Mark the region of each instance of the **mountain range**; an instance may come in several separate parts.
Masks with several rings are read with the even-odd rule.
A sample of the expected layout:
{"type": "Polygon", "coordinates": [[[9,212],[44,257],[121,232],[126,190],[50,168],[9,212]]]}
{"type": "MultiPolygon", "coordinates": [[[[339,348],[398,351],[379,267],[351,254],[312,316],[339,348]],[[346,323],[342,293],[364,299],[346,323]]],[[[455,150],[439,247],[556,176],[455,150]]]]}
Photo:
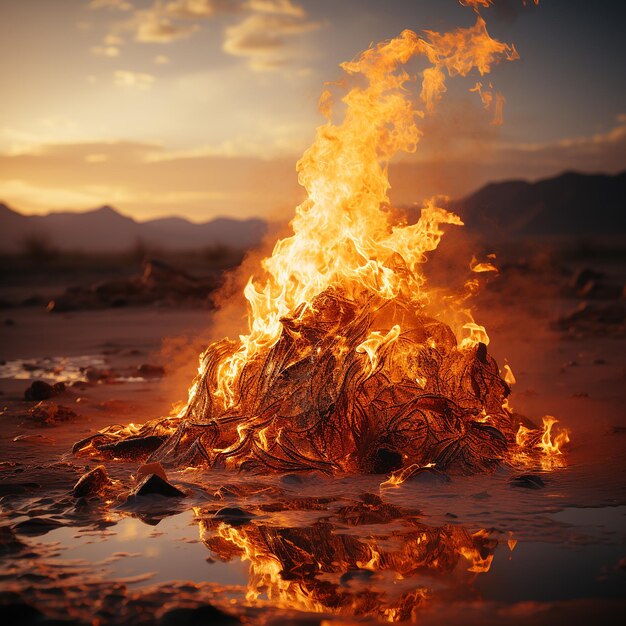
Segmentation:
{"type": "Polygon", "coordinates": [[[55,212],[44,215],[24,215],[0,202],[0,249],[5,252],[16,252],[23,249],[29,239],[37,238],[58,249],[76,251],[103,252],[117,252],[126,251],[139,244],[159,249],[176,250],[189,250],[223,246],[238,249],[247,249],[259,245],[267,230],[267,223],[261,219],[240,220],[228,218],[219,218],[203,223],[194,223],[179,217],[169,217],[140,222],[121,214],[109,205],[83,212],[55,212]]]}
{"type": "MultiPolygon", "coordinates": [[[[474,193],[450,203],[451,208],[460,214],[468,229],[489,237],[553,235],[624,234],[626,230],[626,171],[616,175],[586,174],[566,172],[558,176],[533,182],[514,180],[487,184],[474,193]]],[[[149,247],[172,250],[198,249],[216,246],[244,249],[258,246],[267,231],[268,223],[261,219],[238,220],[229,218],[219,218],[203,223],[194,223],[177,216],[138,222],[108,206],[84,212],[55,212],[45,215],[24,215],[0,202],[0,251],[11,253],[23,250],[27,241],[35,238],[61,250],[102,252],[124,252],[141,243],[149,247]]]]}
{"type": "Polygon", "coordinates": [[[514,236],[589,235],[617,235],[626,233],[626,171],[615,175],[597,174],[585,174],[569,171],[558,176],[537,181],[513,180],[488,184],[469,196],[451,203],[451,207],[463,218],[467,228],[482,235],[506,237],[514,236]]]}

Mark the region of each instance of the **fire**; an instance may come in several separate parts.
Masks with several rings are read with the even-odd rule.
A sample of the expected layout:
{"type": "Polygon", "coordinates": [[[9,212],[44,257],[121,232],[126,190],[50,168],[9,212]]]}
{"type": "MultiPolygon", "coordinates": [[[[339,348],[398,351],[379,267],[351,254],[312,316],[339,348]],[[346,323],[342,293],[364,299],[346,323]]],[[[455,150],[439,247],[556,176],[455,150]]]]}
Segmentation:
{"type": "Polygon", "coordinates": [[[413,464],[396,471],[392,472],[387,480],[381,483],[380,487],[391,486],[396,487],[404,483],[405,481],[421,472],[435,467],[435,463],[428,463],[423,466],[417,464],[413,464]]]}
{"type": "Polygon", "coordinates": [[[428,284],[423,264],[439,244],[447,226],[462,226],[462,220],[434,198],[426,202],[416,223],[411,224],[390,204],[388,166],[396,153],[416,151],[423,132],[420,122],[432,114],[445,93],[448,77],[488,74],[495,63],[519,58],[514,46],[491,38],[477,8],[489,6],[489,0],[466,0],[477,12],[475,25],[445,33],[404,31],[397,37],[370,47],[354,60],[341,64],[350,86],[341,98],[342,120],[333,120],[333,94],[325,89],[319,104],[327,119],[295,168],[307,195],[291,223],[292,235],[279,241],[243,290],[248,306],[248,332],[237,339],[214,342],[201,356],[199,372],[190,390],[187,405],[164,425],[150,425],[132,436],[167,432],[169,437],[151,458],[185,466],[235,467],[258,471],[356,471],[392,474],[391,484],[400,484],[416,469],[435,463],[439,471],[466,473],[494,470],[499,464],[520,458],[522,448],[528,458],[565,443],[549,439],[529,449],[519,443],[518,420],[507,401],[514,378],[509,368],[502,379],[496,362],[488,353],[489,337],[484,326],[475,321],[466,300],[479,288],[476,275],[496,270],[491,254],[485,262],[470,261],[473,278],[466,280],[466,293],[455,294],[428,284]],[[416,97],[411,96],[408,63],[414,59],[423,63],[416,97]]]}
{"type": "Polygon", "coordinates": [[[392,533],[396,541],[390,541],[388,529],[382,526],[379,531],[381,535],[360,532],[358,527],[347,533],[326,518],[305,527],[296,524],[278,525],[267,519],[234,526],[219,520],[207,510],[195,509],[196,519],[199,525],[200,538],[215,557],[224,561],[239,559],[249,565],[246,604],[261,608],[268,603],[275,608],[358,617],[371,617],[393,622],[416,619],[418,610],[434,599],[437,590],[451,584],[470,585],[477,576],[489,571],[498,542],[492,531],[482,529],[472,533],[460,526],[432,527],[416,522],[392,533]],[[356,574],[356,585],[350,582],[356,574]]]}
{"type": "Polygon", "coordinates": [[[281,319],[295,314],[299,317],[311,308],[315,297],[332,287],[340,287],[349,293],[362,288],[387,300],[402,298],[418,309],[428,301],[422,268],[426,253],[436,248],[443,234],[441,224],[463,224],[458,217],[431,202],[422,212],[420,220],[414,227],[390,221],[387,164],[398,151],[414,152],[422,134],[416,122],[433,110],[446,89],[444,69],[450,75],[466,75],[475,68],[482,76],[499,60],[519,58],[515,48],[490,38],[483,19],[478,16],[475,26],[443,34],[427,31],[424,38],[407,29],[396,38],[365,51],[357,60],[341,64],[347,75],[365,80],[365,86],[355,86],[342,98],[346,111],[343,122],[337,126],[331,122],[331,94],[327,90],[321,95],[320,108],[330,120],[318,129],[316,139],[297,164],[300,184],[305,187],[309,198],[296,209],[296,216],[292,222],[293,236],[278,242],[271,256],[262,262],[263,280],[249,280],[244,292],[249,304],[249,334],[241,337],[239,348],[220,362],[217,373],[218,386],[215,391],[227,409],[236,401],[236,382],[245,365],[277,343],[283,330],[281,319]],[[424,110],[416,110],[405,85],[411,78],[403,66],[414,56],[424,56],[428,63],[422,74],[420,99],[424,110]]]}
{"type": "Polygon", "coordinates": [[[534,449],[539,450],[541,454],[539,459],[542,469],[546,470],[550,470],[564,465],[563,454],[563,448],[570,440],[568,429],[561,429],[553,434],[552,428],[559,421],[552,416],[545,416],[543,419],[543,431],[528,428],[523,425],[520,425],[516,434],[516,441],[519,451],[516,456],[517,462],[527,463],[529,452],[534,449]]]}
{"type": "MultiPolygon", "coordinates": [[[[319,104],[329,121],[318,129],[315,141],[296,166],[308,196],[291,223],[293,235],[277,243],[271,256],[263,261],[261,278],[251,277],[244,291],[249,307],[249,332],[236,342],[217,342],[203,354],[200,375],[191,389],[188,406],[182,416],[193,423],[210,421],[225,427],[207,444],[225,461],[245,450],[241,460],[260,460],[271,467],[349,468],[382,462],[332,458],[343,454],[341,450],[330,453],[338,434],[327,431],[300,442],[316,420],[318,429],[325,430],[324,419],[335,413],[345,421],[344,427],[361,433],[352,444],[352,453],[342,444],[343,453],[398,455],[391,443],[387,452],[371,416],[365,418],[356,404],[373,400],[370,392],[379,384],[381,373],[400,390],[405,387],[403,403],[410,402],[411,389],[440,394],[437,379],[416,361],[430,361],[458,349],[471,361],[478,346],[489,344],[485,327],[475,322],[462,297],[454,297],[427,288],[423,266],[427,254],[438,246],[446,225],[463,225],[460,219],[433,199],[424,205],[418,222],[409,226],[389,207],[387,166],[397,152],[414,152],[422,134],[418,121],[431,114],[446,90],[446,75],[487,74],[494,63],[518,58],[514,47],[491,38],[480,15],[473,27],[441,34],[427,30],[422,37],[408,30],[363,52],[356,60],[341,65],[355,84],[341,99],[346,112],[341,123],[332,123],[332,93],[324,91],[319,104]],[[318,389],[326,407],[317,407],[306,416],[278,426],[279,418],[296,410],[277,396],[282,394],[269,380],[307,367],[315,368],[354,369],[352,399],[341,399],[341,382],[329,371],[328,390],[318,389]],[[422,71],[418,109],[406,86],[411,78],[404,65],[414,57],[422,57],[427,65],[422,71]],[[250,416],[231,428],[229,445],[216,445],[236,413],[250,416]],[[448,320],[461,336],[460,348],[455,348],[444,324],[426,316],[448,320]],[[353,449],[372,444],[380,445],[378,452],[353,449]],[[265,393],[267,402],[251,397],[250,393],[265,393]],[[260,372],[271,361],[271,371],[260,372]]],[[[472,268],[476,271],[492,271],[490,262],[472,268]]],[[[491,441],[495,457],[501,457],[498,442],[491,441]]],[[[312,399],[300,397],[302,410],[312,399]]],[[[432,400],[424,400],[426,410],[433,410],[432,400]]]]}

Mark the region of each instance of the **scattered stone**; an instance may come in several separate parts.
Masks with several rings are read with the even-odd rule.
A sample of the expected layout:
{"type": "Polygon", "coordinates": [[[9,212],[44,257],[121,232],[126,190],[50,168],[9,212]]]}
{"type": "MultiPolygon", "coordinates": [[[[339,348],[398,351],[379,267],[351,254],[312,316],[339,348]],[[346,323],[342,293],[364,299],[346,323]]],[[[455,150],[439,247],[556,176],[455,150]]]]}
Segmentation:
{"type": "Polygon", "coordinates": [[[375,574],[372,571],[363,569],[359,569],[355,570],[350,570],[346,572],[341,576],[339,581],[341,586],[349,586],[353,582],[369,582],[375,574]]]}
{"type": "Polygon", "coordinates": [[[33,517],[33,518],[20,522],[14,525],[13,528],[18,533],[31,536],[36,536],[43,535],[57,528],[64,526],[64,524],[56,520],[49,518],[43,518],[33,517]]]}
{"type": "Polygon", "coordinates": [[[12,528],[8,526],[2,526],[0,529],[0,554],[5,554],[18,551],[25,547],[25,544],[19,540],[12,528]]]}
{"type": "Polygon", "coordinates": [[[197,304],[208,306],[210,301],[208,295],[220,285],[221,273],[216,271],[205,277],[195,277],[156,258],[144,262],[143,273],[125,278],[118,278],[85,286],[73,286],[47,303],[47,312],[61,312],[147,305],[157,303],[177,305],[184,303],[197,304]]]}
{"type": "Polygon", "coordinates": [[[114,371],[110,369],[104,369],[91,366],[87,367],[83,370],[83,374],[88,383],[109,383],[115,381],[116,375],[114,371]]]}
{"type": "Polygon", "coordinates": [[[62,393],[66,390],[65,384],[61,382],[51,385],[41,380],[36,380],[24,391],[24,399],[28,401],[37,401],[46,400],[56,396],[62,393]]]}
{"type": "Polygon", "coordinates": [[[138,483],[145,477],[153,474],[161,478],[165,481],[168,481],[167,476],[165,471],[161,464],[157,462],[147,463],[139,467],[136,474],[135,479],[138,483]]]}
{"type": "Polygon", "coordinates": [[[61,422],[66,422],[78,417],[78,415],[71,408],[63,406],[48,400],[43,400],[29,410],[29,415],[41,425],[53,426],[61,422]]]}
{"type": "Polygon", "coordinates": [[[112,443],[94,444],[99,451],[104,452],[115,458],[140,461],[146,459],[163,444],[166,438],[161,436],[152,435],[144,437],[135,437],[118,441],[112,443]]]}
{"type": "Polygon", "coordinates": [[[224,507],[216,512],[213,517],[217,519],[225,522],[232,526],[238,526],[246,524],[256,516],[253,514],[245,511],[238,507],[224,507]]]}
{"type": "Polygon", "coordinates": [[[533,489],[540,489],[545,487],[545,483],[541,477],[537,475],[527,474],[516,476],[510,479],[511,486],[520,488],[533,489]]]}
{"type": "Polygon", "coordinates": [[[583,301],[576,310],[555,320],[552,325],[553,329],[575,335],[590,335],[594,336],[613,335],[623,335],[626,323],[626,305],[622,302],[616,302],[605,305],[592,305],[583,301]]]}
{"type": "Polygon", "coordinates": [[[34,607],[24,602],[19,601],[9,604],[3,605],[1,609],[2,618],[4,624],[27,626],[31,624],[45,624],[44,617],[40,611],[34,607]]]}
{"type": "Polygon", "coordinates": [[[165,370],[162,366],[149,364],[143,364],[137,367],[137,374],[144,378],[159,378],[165,376],[165,370]]]}
{"type": "Polygon", "coordinates": [[[303,483],[303,480],[301,476],[297,474],[287,474],[281,477],[280,482],[291,485],[299,485],[303,483]]]}
{"type": "Polygon", "coordinates": [[[103,465],[100,465],[89,471],[82,476],[73,487],[72,494],[75,498],[79,498],[92,497],[97,495],[101,492],[103,488],[112,483],[108,475],[106,469],[103,465]]]}
{"type": "Polygon", "coordinates": [[[371,464],[371,472],[375,474],[387,474],[402,468],[403,458],[402,456],[398,451],[382,447],[382,448],[377,449],[371,464]]]}
{"type": "Polygon", "coordinates": [[[131,496],[141,496],[158,495],[166,497],[172,497],[179,498],[186,497],[186,494],[156,474],[150,474],[143,479],[130,493],[131,496]]]}
{"type": "Polygon", "coordinates": [[[491,496],[488,492],[484,491],[473,494],[471,497],[474,499],[479,500],[484,500],[490,498],[491,496]]]}
{"type": "Polygon", "coordinates": [[[238,618],[230,614],[226,613],[220,609],[211,605],[204,605],[196,608],[175,608],[170,610],[163,614],[158,622],[159,626],[229,626],[242,623],[238,618]]]}

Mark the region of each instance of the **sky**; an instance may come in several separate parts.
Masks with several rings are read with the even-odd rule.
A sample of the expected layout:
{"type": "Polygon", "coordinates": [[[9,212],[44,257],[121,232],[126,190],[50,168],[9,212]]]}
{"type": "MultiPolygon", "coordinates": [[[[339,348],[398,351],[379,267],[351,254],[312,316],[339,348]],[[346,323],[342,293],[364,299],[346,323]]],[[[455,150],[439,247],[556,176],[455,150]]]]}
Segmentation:
{"type": "MultiPolygon", "coordinates": [[[[176,214],[204,222],[218,216],[284,218],[304,196],[295,172],[295,162],[314,138],[315,128],[324,121],[316,106],[325,82],[342,78],[340,63],[353,58],[372,43],[394,37],[404,29],[441,31],[473,25],[476,17],[472,9],[450,0],[0,0],[0,200],[25,213],[90,209],[107,203],[140,221],[176,214]]],[[[623,44],[626,3],[619,0],[541,0],[538,5],[520,0],[498,0],[481,12],[491,36],[515,45],[521,59],[497,66],[489,78],[506,99],[503,125],[496,125],[471,88],[480,77],[472,76],[452,84],[438,113],[425,122],[425,135],[415,154],[400,156],[390,167],[392,202],[409,206],[437,193],[459,198],[489,181],[515,178],[542,179],[567,169],[612,173],[626,169],[626,48],[623,44]]]]}

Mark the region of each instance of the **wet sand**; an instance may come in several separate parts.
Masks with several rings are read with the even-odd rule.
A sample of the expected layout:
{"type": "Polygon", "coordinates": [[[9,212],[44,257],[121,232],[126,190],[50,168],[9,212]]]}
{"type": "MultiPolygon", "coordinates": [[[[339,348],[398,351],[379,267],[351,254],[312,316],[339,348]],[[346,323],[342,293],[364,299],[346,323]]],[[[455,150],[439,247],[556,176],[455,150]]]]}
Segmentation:
{"type": "Polygon", "coordinates": [[[304,624],[413,620],[423,624],[490,624],[621,623],[626,605],[626,492],[624,481],[626,443],[624,334],[575,336],[550,330],[550,321],[578,303],[562,299],[552,283],[536,290],[536,276],[510,279],[504,289],[487,291],[479,301],[477,319],[490,330],[490,350],[502,367],[508,361],[517,379],[510,402],[514,409],[539,422],[544,414],[554,415],[572,433],[565,468],[539,474],[546,485],[538,490],[512,485],[513,471],[504,468],[489,476],[457,477],[446,483],[426,478],[393,487],[381,486],[385,476],[251,476],[220,471],[168,471],[168,480],[186,493],[186,498],[127,498],[138,462],[105,461],[107,471],[114,482],[101,498],[77,499],[70,493],[79,476],[99,462],[70,454],[72,443],[108,425],[137,423],[168,414],[172,403],[181,399],[196,366],[183,349],[184,362],[160,351],[164,337],[188,336],[180,345],[199,344],[209,335],[210,317],[206,311],[140,308],[49,315],[36,309],[11,309],[2,313],[0,344],[3,361],[64,357],[93,359],[98,368],[125,374],[117,380],[75,384],[52,401],[72,409],[77,416],[53,426],[40,426],[28,411],[37,403],[22,399],[30,380],[14,375],[0,379],[0,488],[2,494],[0,602],[9,622],[24,624],[64,619],[72,623],[167,624],[215,623],[304,624]],[[142,363],[165,366],[165,377],[131,376],[142,363]]]}

